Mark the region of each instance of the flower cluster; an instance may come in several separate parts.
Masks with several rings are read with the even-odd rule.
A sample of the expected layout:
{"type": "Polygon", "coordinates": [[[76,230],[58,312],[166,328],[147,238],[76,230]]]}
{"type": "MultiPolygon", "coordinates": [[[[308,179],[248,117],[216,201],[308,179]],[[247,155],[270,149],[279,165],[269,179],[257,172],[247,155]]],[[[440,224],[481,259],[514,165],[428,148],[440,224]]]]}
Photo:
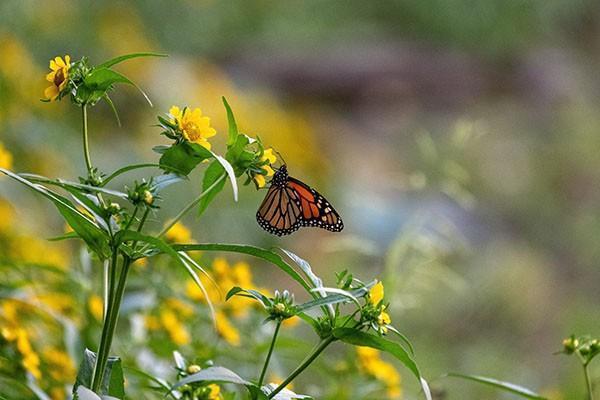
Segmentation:
{"type": "MultiPolygon", "coordinates": [[[[235,297],[226,302],[223,296],[233,287],[238,286],[243,287],[256,288],[252,276],[249,265],[245,262],[241,262],[231,265],[223,258],[217,258],[213,261],[212,268],[212,279],[202,275],[201,279],[209,298],[208,300],[214,305],[216,311],[215,316],[217,333],[227,342],[232,345],[237,346],[241,344],[240,335],[238,329],[231,323],[230,318],[242,318],[247,316],[249,310],[256,306],[251,299],[243,297],[235,297]]],[[[204,294],[193,281],[188,281],[186,288],[186,294],[190,299],[198,301],[206,302],[207,300],[204,294]]]]}
{"type": "Polygon", "coordinates": [[[577,337],[574,335],[571,336],[563,340],[563,353],[568,355],[575,354],[579,357],[583,364],[586,365],[595,357],[600,353],[600,339],[589,337],[591,336],[583,336],[577,337]]]}
{"type": "Polygon", "coordinates": [[[401,375],[400,375],[393,365],[383,360],[379,351],[368,347],[357,347],[356,352],[360,369],[366,374],[376,379],[384,384],[386,388],[386,393],[389,399],[398,399],[402,397],[401,375]]]}
{"type": "Polygon", "coordinates": [[[379,333],[385,335],[390,327],[391,322],[391,318],[387,311],[389,304],[384,304],[384,288],[382,283],[379,282],[371,288],[367,297],[367,303],[363,309],[363,316],[371,325],[371,327],[379,333]]]}

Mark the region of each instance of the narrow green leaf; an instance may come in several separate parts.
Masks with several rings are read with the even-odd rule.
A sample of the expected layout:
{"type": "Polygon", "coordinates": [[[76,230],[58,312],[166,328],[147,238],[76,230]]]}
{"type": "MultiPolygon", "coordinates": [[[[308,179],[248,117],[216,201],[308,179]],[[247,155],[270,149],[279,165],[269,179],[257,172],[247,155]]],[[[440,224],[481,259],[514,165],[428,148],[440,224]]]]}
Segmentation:
{"type": "Polygon", "coordinates": [[[92,221],[78,210],[69,200],[39,184],[35,184],[8,170],[0,168],[0,172],[29,187],[53,202],[63,217],[72,228],[101,259],[106,259],[109,254],[109,235],[99,227],[92,221]]]}
{"type": "Polygon", "coordinates": [[[103,98],[107,104],[108,104],[112,111],[117,121],[117,124],[120,128],[121,126],[121,121],[116,108],[112,100],[109,96],[108,93],[105,93],[103,97],[103,98]]]}
{"type": "Polygon", "coordinates": [[[161,166],[159,164],[151,163],[143,163],[141,164],[137,164],[131,165],[121,168],[114,172],[106,178],[103,181],[101,186],[104,186],[111,181],[117,177],[129,171],[137,169],[146,168],[157,168],[161,166]]]}
{"type": "Polygon", "coordinates": [[[218,160],[214,160],[205,171],[202,184],[202,189],[205,194],[200,201],[198,207],[198,215],[202,215],[208,206],[216,196],[225,186],[225,177],[226,171],[218,160]],[[207,190],[212,187],[210,191],[207,190]]]}
{"type": "Polygon", "coordinates": [[[252,386],[253,384],[245,380],[232,371],[226,368],[218,366],[214,366],[202,370],[194,374],[188,376],[180,380],[171,387],[171,391],[176,389],[184,385],[195,382],[215,382],[230,383],[247,386],[252,386]]]}
{"type": "Polygon", "coordinates": [[[120,56],[111,59],[100,64],[95,67],[98,68],[107,68],[112,66],[130,59],[142,57],[168,57],[168,54],[163,54],[151,52],[140,52],[138,53],[133,53],[120,56]]]}
{"type": "Polygon", "coordinates": [[[128,84],[136,88],[141,93],[148,103],[152,106],[152,103],[147,95],[141,88],[128,78],[120,73],[105,67],[101,67],[93,70],[84,80],[84,85],[93,92],[102,92],[102,97],[105,92],[109,90],[111,86],[117,83],[121,83],[128,84]]]}
{"type": "Polygon", "coordinates": [[[250,255],[267,261],[279,268],[297,282],[310,294],[316,298],[315,294],[310,292],[311,288],[301,275],[297,272],[288,264],[283,260],[281,256],[271,251],[257,247],[248,245],[211,243],[205,244],[183,244],[173,245],[173,249],[177,251],[217,251],[238,253],[250,255]]]}
{"type": "Polygon", "coordinates": [[[498,380],[491,378],[480,376],[455,373],[450,373],[446,376],[469,380],[500,389],[520,396],[528,399],[537,400],[546,400],[546,398],[528,389],[518,385],[498,380]]]}
{"type": "Polygon", "coordinates": [[[231,185],[233,191],[234,201],[238,202],[238,189],[235,171],[230,163],[224,158],[214,153],[212,153],[214,157],[221,165],[226,172],[230,180],[231,185]]]}
{"type": "Polygon", "coordinates": [[[258,291],[250,289],[244,289],[236,286],[231,288],[227,294],[225,299],[227,301],[232,297],[236,295],[240,296],[249,297],[254,299],[258,301],[266,308],[272,306],[272,301],[266,296],[258,291]]]}
{"type": "Polygon", "coordinates": [[[393,356],[405,365],[419,381],[423,389],[426,399],[431,400],[431,396],[426,382],[421,375],[417,365],[408,352],[399,344],[388,340],[382,337],[364,332],[351,328],[335,328],[332,335],[343,342],[357,346],[365,346],[386,352],[393,356]]]}
{"type": "Polygon", "coordinates": [[[228,148],[235,144],[237,139],[238,134],[238,129],[236,121],[233,113],[225,97],[221,97],[226,110],[228,122],[228,135],[227,146],[228,148]]]}

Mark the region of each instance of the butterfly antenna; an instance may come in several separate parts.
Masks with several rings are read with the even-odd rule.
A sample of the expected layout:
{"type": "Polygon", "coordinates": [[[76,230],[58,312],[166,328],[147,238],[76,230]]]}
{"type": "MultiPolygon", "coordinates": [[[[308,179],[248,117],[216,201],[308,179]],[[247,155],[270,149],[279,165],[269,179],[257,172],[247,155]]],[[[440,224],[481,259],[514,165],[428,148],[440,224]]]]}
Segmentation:
{"type": "Polygon", "coordinates": [[[281,153],[276,150],[275,151],[275,152],[279,157],[283,163],[283,165],[287,165],[287,163],[284,158],[281,154],[281,153]]]}

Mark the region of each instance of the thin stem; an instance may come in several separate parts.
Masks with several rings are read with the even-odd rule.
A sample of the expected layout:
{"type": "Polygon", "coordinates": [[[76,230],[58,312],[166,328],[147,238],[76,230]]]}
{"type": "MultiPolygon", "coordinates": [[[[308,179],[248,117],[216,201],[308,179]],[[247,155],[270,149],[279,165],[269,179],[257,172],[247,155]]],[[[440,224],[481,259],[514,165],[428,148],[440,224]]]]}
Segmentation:
{"type": "Polygon", "coordinates": [[[83,141],[83,147],[85,160],[88,176],[91,176],[93,167],[92,164],[89,149],[88,131],[87,116],[87,104],[82,105],[83,141]]]}
{"type": "Polygon", "coordinates": [[[332,337],[328,337],[320,342],[304,361],[272,392],[268,395],[268,399],[271,399],[278,393],[282,390],[291,382],[313,362],[327,346],[333,342],[336,339],[332,337]]]}
{"type": "Polygon", "coordinates": [[[98,350],[96,362],[94,368],[94,373],[92,381],[92,390],[96,392],[101,383],[100,378],[101,372],[103,369],[104,360],[108,358],[107,340],[110,333],[109,330],[114,298],[114,292],[116,281],[116,272],[118,260],[118,253],[115,248],[113,250],[110,266],[110,281],[107,292],[108,296],[107,303],[105,307],[106,312],[105,312],[103,325],[100,342],[98,350]]]}
{"type": "Polygon", "coordinates": [[[169,224],[168,223],[156,237],[160,238],[166,234],[182,217],[200,202],[202,198],[212,191],[226,176],[226,174],[223,174],[210,186],[181,210],[169,224]]]}
{"type": "Polygon", "coordinates": [[[104,260],[103,265],[103,301],[103,319],[105,319],[107,315],[108,308],[109,290],[110,290],[109,285],[109,277],[110,267],[109,260],[104,260]]]}
{"type": "Polygon", "coordinates": [[[135,219],[136,216],[139,209],[139,208],[140,207],[136,206],[131,216],[130,217],[129,221],[128,221],[126,226],[125,226],[124,230],[128,230],[131,225],[135,219]]]}
{"type": "Polygon", "coordinates": [[[151,163],[145,163],[143,164],[137,164],[124,167],[116,171],[103,180],[101,185],[99,186],[103,187],[112,180],[122,174],[132,170],[143,168],[149,168],[153,167],[157,168],[161,166],[159,164],[151,163]]]}
{"type": "Polygon", "coordinates": [[[104,374],[108,360],[114,334],[118,318],[128,273],[132,261],[128,257],[124,257],[118,284],[115,291],[112,305],[110,309],[110,318],[108,319],[107,338],[105,342],[105,350],[102,354],[102,358],[98,354],[98,357],[92,385],[92,390],[97,393],[100,385],[104,378],[104,374]]]}
{"type": "Polygon", "coordinates": [[[588,395],[588,400],[594,400],[592,382],[590,378],[588,366],[589,365],[586,361],[586,363],[583,363],[584,374],[588,395]]]}
{"type": "Polygon", "coordinates": [[[261,387],[264,380],[265,375],[274,349],[275,343],[281,326],[282,322],[281,320],[278,320],[276,326],[270,346],[267,355],[261,374],[258,382],[258,386],[261,387]]]}

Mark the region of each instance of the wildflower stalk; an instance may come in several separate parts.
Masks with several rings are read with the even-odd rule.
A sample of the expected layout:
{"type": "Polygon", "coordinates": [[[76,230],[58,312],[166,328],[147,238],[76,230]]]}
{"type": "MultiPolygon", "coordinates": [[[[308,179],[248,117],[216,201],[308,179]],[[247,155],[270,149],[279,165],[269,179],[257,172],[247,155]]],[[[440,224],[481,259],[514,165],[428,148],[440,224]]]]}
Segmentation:
{"type": "Polygon", "coordinates": [[[260,377],[258,381],[258,386],[261,387],[263,383],[266,372],[272,355],[277,337],[281,326],[282,322],[281,320],[277,320],[277,322],[273,336],[267,355],[262,371],[260,377]]]}
{"type": "Polygon", "coordinates": [[[585,362],[583,365],[584,374],[588,396],[588,400],[594,400],[593,390],[592,383],[589,372],[589,368],[588,367],[589,363],[585,362]]]}
{"type": "Polygon", "coordinates": [[[83,103],[82,107],[83,141],[83,147],[85,160],[88,176],[92,177],[92,166],[90,154],[89,149],[88,126],[87,121],[87,105],[83,103]]]}
{"type": "Polygon", "coordinates": [[[268,395],[268,399],[272,399],[301,373],[322,353],[328,345],[332,343],[335,339],[332,335],[330,337],[323,339],[315,348],[295,370],[278,386],[268,395]]]}
{"type": "Polygon", "coordinates": [[[209,193],[224,179],[226,178],[226,174],[224,173],[211,185],[198,196],[187,205],[171,220],[169,224],[164,227],[157,236],[159,238],[163,237],[183,216],[193,208],[209,193]]]}

